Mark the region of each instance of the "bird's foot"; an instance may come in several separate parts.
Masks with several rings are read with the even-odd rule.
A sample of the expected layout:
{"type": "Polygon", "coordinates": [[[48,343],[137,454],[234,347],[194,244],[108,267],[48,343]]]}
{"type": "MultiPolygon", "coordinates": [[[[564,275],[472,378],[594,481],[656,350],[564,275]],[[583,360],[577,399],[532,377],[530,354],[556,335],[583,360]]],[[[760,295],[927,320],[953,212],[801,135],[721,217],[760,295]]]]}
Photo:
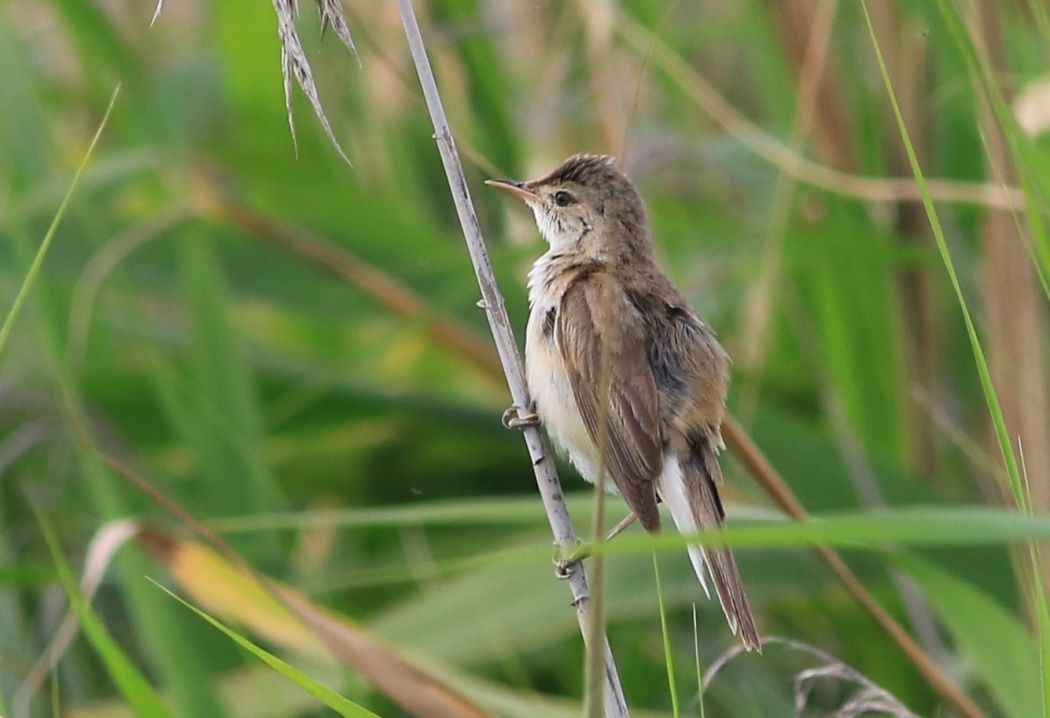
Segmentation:
{"type": "MultiPolygon", "coordinates": [[[[571,576],[576,565],[593,554],[592,544],[584,543],[579,543],[576,547],[567,552],[563,548],[559,548],[554,559],[556,578],[566,579],[571,576]]],[[[609,541],[633,524],[637,520],[637,516],[632,512],[609,531],[602,542],[609,541]]]]}
{"type": "Polygon", "coordinates": [[[508,429],[523,429],[530,426],[537,426],[541,423],[538,415],[534,412],[529,412],[523,415],[520,409],[517,405],[513,405],[503,412],[501,421],[504,427],[508,429]]]}
{"type": "Polygon", "coordinates": [[[569,550],[565,547],[559,547],[554,557],[555,573],[556,578],[564,580],[570,578],[573,574],[577,565],[591,554],[587,545],[579,544],[574,548],[569,550]]]}

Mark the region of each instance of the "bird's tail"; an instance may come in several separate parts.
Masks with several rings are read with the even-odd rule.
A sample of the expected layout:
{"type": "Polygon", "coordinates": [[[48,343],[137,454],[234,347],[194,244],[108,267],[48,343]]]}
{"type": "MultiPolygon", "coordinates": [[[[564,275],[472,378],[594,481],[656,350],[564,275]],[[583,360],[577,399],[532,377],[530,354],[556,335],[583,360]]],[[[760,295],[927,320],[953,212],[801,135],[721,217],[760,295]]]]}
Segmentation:
{"type": "MultiPolygon", "coordinates": [[[[667,504],[677,529],[684,534],[690,534],[702,529],[721,527],[724,523],[724,513],[717,487],[721,482],[721,472],[713,449],[705,442],[688,455],[679,455],[671,451],[665,456],[664,468],[657,487],[660,497],[667,504]]],[[[692,565],[705,594],[710,595],[705,576],[705,565],[709,572],[728,623],[734,634],[738,634],[746,649],[761,652],[761,642],[733,555],[728,548],[706,548],[690,545],[688,551],[692,565]]]]}

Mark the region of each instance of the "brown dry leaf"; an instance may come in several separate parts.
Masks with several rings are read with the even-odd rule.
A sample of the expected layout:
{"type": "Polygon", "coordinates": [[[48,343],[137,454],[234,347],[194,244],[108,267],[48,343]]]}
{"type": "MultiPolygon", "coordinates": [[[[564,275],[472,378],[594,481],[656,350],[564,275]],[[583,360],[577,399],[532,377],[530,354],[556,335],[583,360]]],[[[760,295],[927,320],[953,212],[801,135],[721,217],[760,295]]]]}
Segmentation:
{"type": "Polygon", "coordinates": [[[166,569],[193,601],[220,617],[237,621],[258,635],[291,650],[315,658],[336,659],[358,672],[374,686],[411,713],[429,718],[484,718],[488,715],[448,684],[402,655],[393,647],[343,616],[317,606],[306,596],[288,586],[236,565],[204,544],[175,537],[157,529],[149,529],[140,533],[139,540],[144,549],[166,569]]]}

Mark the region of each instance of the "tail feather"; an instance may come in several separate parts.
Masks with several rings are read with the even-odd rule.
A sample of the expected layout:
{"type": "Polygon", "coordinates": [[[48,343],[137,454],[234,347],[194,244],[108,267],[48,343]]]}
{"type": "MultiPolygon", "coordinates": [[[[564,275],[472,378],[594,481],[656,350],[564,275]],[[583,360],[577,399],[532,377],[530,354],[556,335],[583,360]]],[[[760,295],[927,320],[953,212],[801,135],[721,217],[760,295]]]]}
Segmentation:
{"type": "MultiPolygon", "coordinates": [[[[717,489],[720,473],[714,452],[705,445],[691,456],[682,458],[670,452],[665,458],[665,467],[657,487],[661,498],[669,508],[676,527],[683,534],[694,533],[701,529],[724,525],[724,513],[717,489]]],[[[761,651],[761,641],[733,554],[728,548],[702,548],[689,545],[688,550],[692,565],[705,594],[710,595],[705,574],[705,567],[710,574],[716,592],[732,632],[739,635],[746,649],[761,651]]]]}

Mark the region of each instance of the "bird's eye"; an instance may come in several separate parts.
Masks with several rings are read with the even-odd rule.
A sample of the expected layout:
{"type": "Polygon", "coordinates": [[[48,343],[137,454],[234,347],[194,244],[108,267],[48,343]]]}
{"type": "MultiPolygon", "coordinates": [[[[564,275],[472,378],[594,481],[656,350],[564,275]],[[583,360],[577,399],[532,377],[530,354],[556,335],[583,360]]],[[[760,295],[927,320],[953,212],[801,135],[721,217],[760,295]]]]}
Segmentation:
{"type": "Polygon", "coordinates": [[[555,193],[554,198],[556,204],[561,207],[565,207],[573,204],[575,200],[571,194],[565,191],[559,191],[555,193]]]}

